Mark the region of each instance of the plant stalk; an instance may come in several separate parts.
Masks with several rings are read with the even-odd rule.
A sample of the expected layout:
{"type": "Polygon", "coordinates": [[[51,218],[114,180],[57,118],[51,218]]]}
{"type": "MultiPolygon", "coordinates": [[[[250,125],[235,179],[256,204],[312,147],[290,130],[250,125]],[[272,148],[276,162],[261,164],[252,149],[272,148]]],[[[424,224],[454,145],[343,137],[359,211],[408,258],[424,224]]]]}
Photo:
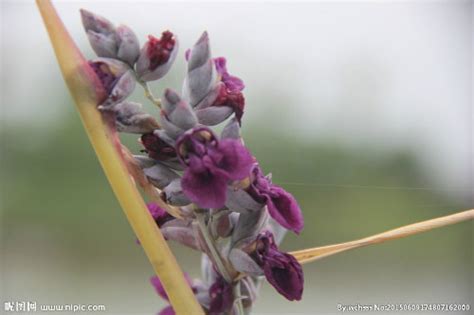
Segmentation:
{"type": "Polygon", "coordinates": [[[226,267],[225,263],[223,261],[221,256],[218,251],[216,247],[213,239],[209,232],[209,230],[205,220],[206,220],[206,214],[200,210],[195,211],[195,215],[198,222],[199,228],[203,236],[207,246],[219,272],[227,283],[232,283],[232,278],[226,267]]]}
{"type": "Polygon", "coordinates": [[[428,231],[437,228],[465,221],[474,219],[474,209],[470,209],[462,212],[413,224],[408,225],[357,240],[338,244],[324,246],[290,252],[301,264],[307,263],[353,249],[380,243],[428,231]]]}
{"type": "Polygon", "coordinates": [[[53,6],[49,0],[37,0],[37,4],[47,30],[65,81],[75,102],[85,129],[112,188],[157,275],[163,284],[173,308],[177,314],[204,314],[191,289],[187,283],[182,272],[161,233],[148,211],[144,201],[132,180],[120,151],[120,143],[117,135],[110,122],[110,117],[104,116],[97,110],[97,105],[104,96],[104,91],[97,77],[69,35],[53,6]]]}
{"type": "Polygon", "coordinates": [[[234,284],[233,291],[234,297],[236,305],[237,311],[237,315],[243,315],[245,314],[243,305],[242,301],[243,299],[241,296],[241,285],[240,281],[238,281],[234,284]]]}
{"type": "Polygon", "coordinates": [[[145,97],[149,99],[153,104],[160,108],[161,108],[161,100],[157,98],[155,98],[149,87],[148,83],[144,81],[138,80],[137,82],[142,86],[145,92],[145,97]]]}

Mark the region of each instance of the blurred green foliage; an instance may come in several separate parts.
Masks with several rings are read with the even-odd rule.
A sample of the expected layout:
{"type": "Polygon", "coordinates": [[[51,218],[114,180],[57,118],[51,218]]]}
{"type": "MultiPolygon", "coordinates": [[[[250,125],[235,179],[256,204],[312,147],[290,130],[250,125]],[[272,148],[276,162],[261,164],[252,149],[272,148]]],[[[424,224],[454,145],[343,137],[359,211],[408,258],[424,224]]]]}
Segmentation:
{"type": "MultiPolygon", "coordinates": [[[[347,240],[367,235],[420,220],[451,213],[470,206],[446,192],[427,185],[422,168],[408,150],[381,152],[374,148],[348,149],[334,143],[306,142],[281,134],[251,126],[243,131],[246,143],[260,162],[264,170],[273,174],[273,181],[294,194],[301,205],[305,216],[306,226],[301,238],[290,235],[284,245],[289,248],[298,248],[347,240]]],[[[2,188],[5,197],[3,202],[5,227],[6,231],[22,224],[32,224],[44,226],[74,252],[77,245],[88,251],[102,251],[116,238],[124,234],[130,237],[130,229],[124,226],[124,219],[80,124],[78,117],[70,112],[58,125],[48,130],[38,130],[5,128],[4,133],[2,188]]],[[[136,153],[139,149],[135,135],[127,135],[124,140],[136,153]]]]}
{"type": "MultiPolygon", "coordinates": [[[[110,312],[149,313],[160,308],[164,302],[157,298],[146,280],[152,272],[110,188],[76,114],[71,107],[56,124],[44,129],[32,128],[19,129],[4,123],[2,134],[2,173],[1,180],[3,220],[2,224],[3,250],[6,254],[4,268],[9,277],[1,284],[9,296],[51,300],[106,303],[110,312]],[[49,295],[39,294],[43,282],[41,269],[46,273],[49,295]],[[132,296],[135,304],[125,304],[121,301],[132,296]],[[28,278],[20,281],[23,273],[28,278]]],[[[266,172],[272,172],[274,181],[295,195],[305,214],[305,229],[299,237],[289,232],[282,246],[287,251],[351,240],[410,223],[452,213],[472,206],[457,194],[431,187],[422,167],[408,149],[386,151],[365,147],[351,149],[332,142],[303,140],[267,127],[248,125],[243,132],[246,143],[260,162],[266,172]]],[[[369,298],[357,289],[358,283],[365,282],[368,295],[379,290],[398,290],[406,285],[397,278],[409,276],[428,281],[434,273],[448,268],[456,271],[445,275],[465,292],[472,261],[472,223],[463,223],[417,236],[343,254],[305,266],[306,295],[316,296],[319,302],[305,298],[298,309],[312,309],[316,303],[321,304],[319,310],[332,311],[339,296],[345,296],[347,302],[358,297],[365,301],[369,298]],[[386,281],[383,285],[375,281],[371,290],[364,273],[386,281]]],[[[265,286],[256,310],[287,313],[293,311],[293,304],[287,303],[270,288],[265,286]]],[[[199,277],[199,254],[176,244],[171,245],[181,266],[193,276],[199,277]]],[[[140,150],[136,135],[125,135],[122,140],[136,153],[140,150]]]]}

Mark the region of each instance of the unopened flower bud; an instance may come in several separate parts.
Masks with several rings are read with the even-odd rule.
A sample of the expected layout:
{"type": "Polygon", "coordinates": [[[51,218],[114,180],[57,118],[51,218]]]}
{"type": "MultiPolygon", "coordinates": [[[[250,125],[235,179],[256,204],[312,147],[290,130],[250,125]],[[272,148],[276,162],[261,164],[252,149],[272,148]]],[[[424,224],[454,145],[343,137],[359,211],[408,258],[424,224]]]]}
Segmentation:
{"type": "Polygon", "coordinates": [[[194,106],[195,110],[208,108],[214,104],[219,96],[222,87],[225,84],[221,82],[217,82],[201,101],[194,106]]]}
{"type": "Polygon", "coordinates": [[[189,220],[173,220],[167,222],[160,227],[160,229],[166,239],[175,241],[181,244],[196,250],[201,250],[199,243],[195,236],[195,230],[193,227],[193,222],[189,220]]]}
{"type": "MultiPolygon", "coordinates": [[[[244,113],[245,101],[242,91],[245,87],[243,81],[239,78],[229,74],[226,65],[226,59],[222,57],[217,58],[213,59],[218,76],[218,82],[202,100],[196,106],[196,108],[205,112],[204,109],[217,107],[219,108],[223,107],[227,109],[229,115],[218,117],[214,114],[214,117],[209,114],[204,115],[198,112],[197,114],[201,124],[212,125],[217,124],[225,120],[231,113],[235,113],[238,123],[241,124],[241,119],[244,113]]],[[[219,113],[224,113],[225,111],[221,109],[219,113]]]]}
{"type": "Polygon", "coordinates": [[[81,9],[81,16],[83,25],[89,39],[91,45],[93,49],[99,57],[104,57],[115,58],[118,49],[117,42],[117,38],[114,25],[110,21],[103,17],[95,14],[86,10],[81,9]]]}
{"type": "Polygon", "coordinates": [[[107,107],[117,104],[125,100],[133,91],[135,87],[135,81],[133,73],[128,65],[118,60],[107,58],[98,58],[88,62],[98,77],[106,93],[106,99],[99,104],[100,105],[107,107]]]}
{"type": "Polygon", "coordinates": [[[162,193],[162,197],[165,202],[174,206],[184,206],[190,204],[191,202],[186,196],[183,191],[181,187],[181,181],[178,177],[178,179],[173,180],[170,184],[163,189],[162,193]]]}
{"type": "Polygon", "coordinates": [[[223,106],[218,107],[212,106],[204,109],[196,110],[196,115],[198,119],[199,123],[209,126],[213,126],[218,124],[222,122],[228,118],[234,111],[231,107],[223,106]]]}
{"type": "Polygon", "coordinates": [[[216,70],[210,53],[209,40],[207,32],[204,32],[189,54],[188,68],[187,73],[183,87],[183,94],[193,108],[210,92],[217,82],[216,70]]]}
{"type": "Polygon", "coordinates": [[[124,25],[120,25],[116,30],[118,45],[117,58],[127,63],[133,67],[139,56],[140,52],[139,42],[135,34],[128,26],[124,25]]]}
{"type": "Polygon", "coordinates": [[[133,156],[135,160],[142,169],[144,168],[148,168],[154,166],[157,162],[156,160],[146,156],[140,155],[133,155],[133,156]]]}
{"type": "Polygon", "coordinates": [[[263,275],[263,271],[261,267],[256,263],[254,259],[249,256],[249,254],[238,248],[233,248],[230,252],[229,257],[228,257],[233,266],[237,271],[251,275],[256,276],[263,275]]]}
{"type": "Polygon", "coordinates": [[[236,139],[241,139],[241,135],[240,128],[239,124],[236,118],[232,118],[224,128],[221,133],[221,138],[223,139],[227,138],[236,139]]]}
{"type": "Polygon", "coordinates": [[[261,210],[264,207],[265,203],[260,203],[254,200],[251,195],[242,189],[235,189],[232,187],[228,187],[227,192],[226,207],[233,211],[244,213],[252,212],[261,210]]]}
{"type": "Polygon", "coordinates": [[[85,29],[90,43],[93,49],[99,57],[102,57],[118,59],[125,62],[131,66],[133,66],[139,55],[139,45],[137,37],[129,27],[122,25],[117,28],[108,20],[101,16],[85,10],[81,10],[81,14],[83,25],[85,29]]]}
{"type": "Polygon", "coordinates": [[[151,133],[155,129],[159,128],[159,125],[155,119],[150,115],[142,110],[142,105],[134,102],[125,101],[112,107],[111,109],[115,114],[117,131],[122,132],[140,134],[151,133]]]}
{"type": "Polygon", "coordinates": [[[233,230],[231,240],[232,248],[241,248],[254,241],[260,232],[267,224],[268,220],[268,216],[267,211],[262,210],[240,214],[239,219],[233,230]]]}
{"type": "Polygon", "coordinates": [[[140,80],[145,81],[153,81],[162,78],[170,69],[176,57],[178,49],[178,39],[169,31],[164,31],[160,39],[150,35],[148,40],[143,47],[140,53],[136,66],[136,71],[140,80]]]}
{"type": "Polygon", "coordinates": [[[213,236],[218,237],[224,238],[229,237],[231,233],[233,228],[234,222],[232,219],[232,212],[227,210],[223,210],[216,213],[216,214],[212,215],[212,219],[209,223],[209,228],[213,236]]]}
{"type": "Polygon", "coordinates": [[[175,179],[179,178],[179,175],[165,166],[157,162],[154,166],[147,168],[143,169],[144,173],[155,187],[162,189],[171,183],[175,179]]]}
{"type": "Polygon", "coordinates": [[[193,128],[197,123],[196,115],[188,103],[181,99],[178,94],[170,89],[166,89],[163,96],[162,102],[163,102],[161,114],[161,121],[163,125],[163,129],[166,131],[167,135],[174,139],[178,138],[181,135],[187,130],[193,128]]]}

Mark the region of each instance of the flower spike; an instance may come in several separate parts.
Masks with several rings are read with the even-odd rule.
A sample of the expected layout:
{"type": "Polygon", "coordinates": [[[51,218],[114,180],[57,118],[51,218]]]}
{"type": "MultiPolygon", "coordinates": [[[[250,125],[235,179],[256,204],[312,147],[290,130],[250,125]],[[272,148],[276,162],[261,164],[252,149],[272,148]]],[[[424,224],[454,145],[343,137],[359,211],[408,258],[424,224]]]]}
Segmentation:
{"type": "Polygon", "coordinates": [[[112,187],[126,215],[163,285],[174,308],[178,314],[203,314],[202,310],[185,280],[182,272],[148,210],[140,194],[131,179],[124,161],[117,150],[118,146],[118,138],[114,132],[107,115],[103,117],[96,107],[105,96],[105,91],[97,76],[77,48],[49,0],[37,0],[38,7],[42,16],[62,72],[82,119],[86,131],[112,187]]]}

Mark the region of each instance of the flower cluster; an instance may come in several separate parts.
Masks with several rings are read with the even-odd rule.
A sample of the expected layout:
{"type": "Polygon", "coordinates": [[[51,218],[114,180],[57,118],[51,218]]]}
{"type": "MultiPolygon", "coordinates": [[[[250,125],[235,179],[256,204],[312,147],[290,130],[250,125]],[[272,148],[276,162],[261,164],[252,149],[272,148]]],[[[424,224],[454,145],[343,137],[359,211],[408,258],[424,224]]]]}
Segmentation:
{"type": "MultiPolygon", "coordinates": [[[[150,93],[147,82],[161,79],[170,69],[178,52],[178,38],[169,31],[164,31],[159,38],[151,34],[141,49],[137,37],[130,28],[123,26],[115,27],[109,20],[82,9],[83,24],[92,47],[98,57],[88,63],[101,82],[106,95],[97,106],[114,117],[116,129],[121,132],[139,134],[145,155],[135,155],[136,159],[148,181],[160,191],[163,201],[179,209],[180,218],[176,218],[154,203],[148,205],[150,213],[167,240],[174,241],[202,252],[202,279],[188,279],[193,292],[207,314],[238,314],[239,310],[249,312],[256,298],[261,281],[265,278],[278,292],[290,301],[301,299],[303,291],[303,272],[301,266],[293,256],[277,248],[287,230],[299,233],[303,228],[303,216],[295,198],[282,188],[272,183],[270,176],[265,176],[257,160],[243,143],[240,132],[245,105],[243,81],[228,72],[226,58],[212,58],[208,35],[205,31],[192,48],[185,52],[187,68],[181,93],[166,88],[158,104],[160,108],[158,120],[143,110],[141,105],[127,100],[137,83],[145,87],[148,97],[150,93]],[[225,122],[219,135],[210,128],[225,122]]],[[[167,296],[158,278],[154,277],[151,281],[158,294],[167,301],[167,296]]],[[[162,315],[174,313],[170,306],[160,311],[162,315]]]]}

